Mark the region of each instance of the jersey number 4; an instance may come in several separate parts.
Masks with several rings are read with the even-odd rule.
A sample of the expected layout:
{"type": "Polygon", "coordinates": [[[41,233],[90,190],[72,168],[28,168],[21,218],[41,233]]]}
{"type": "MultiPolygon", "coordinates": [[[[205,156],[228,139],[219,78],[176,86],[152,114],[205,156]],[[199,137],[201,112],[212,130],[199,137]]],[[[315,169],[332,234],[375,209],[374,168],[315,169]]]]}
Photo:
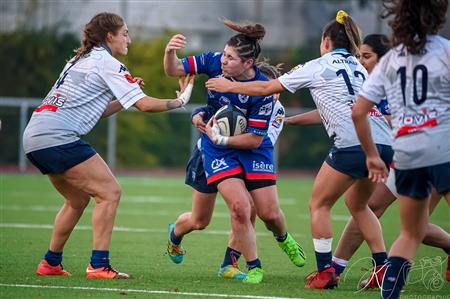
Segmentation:
{"type": "MultiPolygon", "coordinates": [[[[413,101],[418,105],[422,104],[426,100],[427,94],[428,76],[428,72],[426,66],[422,65],[417,65],[413,71],[413,101]],[[417,77],[419,72],[421,72],[421,93],[420,98],[418,97],[417,84],[417,77]]],[[[406,98],[405,94],[406,84],[406,67],[400,67],[397,72],[400,76],[400,82],[402,91],[403,101],[404,105],[406,105],[406,98]]]]}
{"type": "MultiPolygon", "coordinates": [[[[342,75],[343,78],[347,87],[348,91],[350,95],[355,95],[355,93],[352,85],[351,84],[349,76],[346,70],[345,69],[341,69],[336,72],[336,74],[337,76],[342,75]]],[[[357,77],[361,77],[363,81],[365,81],[365,77],[363,73],[358,71],[354,71],[354,76],[357,77]]]]}

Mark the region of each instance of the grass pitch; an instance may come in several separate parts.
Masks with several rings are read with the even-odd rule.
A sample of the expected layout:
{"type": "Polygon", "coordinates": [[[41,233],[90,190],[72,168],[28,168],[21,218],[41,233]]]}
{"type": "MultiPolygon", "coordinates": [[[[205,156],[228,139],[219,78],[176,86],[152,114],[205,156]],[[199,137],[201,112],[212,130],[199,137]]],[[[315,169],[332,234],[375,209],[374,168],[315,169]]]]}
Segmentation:
{"type": "MultiPolygon", "coordinates": [[[[284,211],[290,231],[305,248],[308,257],[306,267],[296,269],[278,247],[274,239],[261,222],[257,221],[258,249],[265,273],[264,282],[258,285],[246,285],[240,282],[216,278],[216,274],[226,247],[229,219],[228,211],[222,199],[218,197],[213,221],[206,230],[192,233],[184,238],[183,245],[187,252],[183,264],[174,265],[165,254],[168,223],[174,221],[181,212],[191,209],[191,190],[183,183],[184,177],[159,178],[153,177],[119,177],[123,195],[116,220],[110,255],[113,266],[134,276],[134,280],[88,280],[83,275],[90,257],[91,241],[90,219],[93,203],[89,206],[65,247],[63,263],[65,268],[72,273],[71,277],[41,277],[34,274],[34,270],[48,247],[53,220],[62,202],[61,198],[44,175],[0,175],[0,298],[138,298],[150,297],[155,298],[272,298],[292,297],[297,298],[379,298],[379,291],[358,292],[357,284],[366,272],[361,268],[370,269],[369,252],[367,246],[363,245],[349,264],[349,270],[336,290],[323,291],[305,290],[304,279],[316,266],[309,226],[308,205],[313,180],[280,177],[278,186],[281,206],[284,211]]],[[[450,283],[445,282],[446,256],[442,250],[421,245],[407,286],[402,296],[406,298],[450,298],[450,283]]],[[[394,204],[382,218],[383,232],[388,248],[398,234],[399,228],[398,205],[394,204]]],[[[333,208],[334,247],[349,214],[342,200],[333,208]]],[[[431,218],[432,222],[449,231],[450,217],[448,205],[442,200],[431,218]]],[[[245,269],[243,260],[240,267],[245,269]]]]}

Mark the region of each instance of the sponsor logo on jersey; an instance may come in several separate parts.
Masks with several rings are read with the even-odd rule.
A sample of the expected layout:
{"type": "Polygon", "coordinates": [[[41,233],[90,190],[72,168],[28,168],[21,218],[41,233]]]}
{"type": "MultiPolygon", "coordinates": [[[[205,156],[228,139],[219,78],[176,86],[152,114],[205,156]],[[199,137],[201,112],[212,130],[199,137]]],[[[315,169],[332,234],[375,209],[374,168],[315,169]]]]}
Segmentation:
{"type": "Polygon", "coordinates": [[[357,62],[352,60],[342,59],[338,58],[334,58],[336,59],[333,59],[332,64],[348,64],[357,65],[357,62]]]}
{"type": "Polygon", "coordinates": [[[121,64],[120,66],[119,73],[124,72],[128,72],[128,70],[125,66],[121,64]]]}
{"type": "Polygon", "coordinates": [[[67,98],[67,97],[59,92],[55,92],[47,97],[43,100],[40,106],[35,109],[35,112],[40,112],[46,110],[53,112],[56,112],[58,108],[63,107],[67,98]]]}
{"type": "Polygon", "coordinates": [[[241,103],[245,103],[249,100],[249,96],[248,95],[244,95],[238,94],[238,98],[241,103]]]}
{"type": "Polygon", "coordinates": [[[272,122],[271,124],[273,126],[271,127],[280,128],[282,123],[283,123],[284,117],[280,116],[277,116],[272,122]]]}
{"type": "Polygon", "coordinates": [[[259,115],[271,115],[272,111],[273,103],[271,102],[269,103],[268,103],[260,107],[258,114],[259,115]]]}
{"type": "Polygon", "coordinates": [[[248,121],[248,125],[249,127],[264,128],[266,127],[267,121],[263,119],[249,119],[248,121]]]}
{"type": "Polygon", "coordinates": [[[136,83],[136,79],[131,76],[131,75],[127,73],[128,74],[124,74],[125,79],[131,84],[136,83]]]}
{"type": "Polygon", "coordinates": [[[290,74],[296,70],[302,67],[303,65],[304,64],[300,64],[294,67],[290,70],[286,73],[289,74],[290,74]]]}
{"type": "Polygon", "coordinates": [[[231,102],[230,99],[226,98],[228,97],[222,96],[221,96],[219,100],[220,105],[223,106],[227,105],[231,102]]]}
{"type": "Polygon", "coordinates": [[[420,113],[410,114],[404,114],[400,116],[400,120],[401,126],[397,132],[396,137],[416,132],[421,130],[425,128],[433,127],[438,125],[437,118],[437,112],[435,109],[429,110],[425,107],[420,113]]]}
{"type": "Polygon", "coordinates": [[[211,167],[213,171],[213,173],[220,171],[229,167],[225,161],[225,158],[220,158],[222,159],[214,159],[211,163],[211,167]]]}
{"type": "Polygon", "coordinates": [[[274,170],[274,165],[271,163],[266,163],[262,161],[257,161],[253,160],[252,163],[252,170],[256,172],[259,171],[268,171],[273,172],[274,170]]]}

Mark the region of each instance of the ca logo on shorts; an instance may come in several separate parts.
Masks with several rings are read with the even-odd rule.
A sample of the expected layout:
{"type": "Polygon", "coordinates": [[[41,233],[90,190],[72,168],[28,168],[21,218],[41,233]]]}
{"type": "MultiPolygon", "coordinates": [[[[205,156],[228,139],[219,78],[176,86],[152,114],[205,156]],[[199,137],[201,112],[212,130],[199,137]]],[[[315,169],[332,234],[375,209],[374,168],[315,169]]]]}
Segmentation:
{"type": "Polygon", "coordinates": [[[216,172],[220,170],[224,169],[228,167],[227,163],[226,163],[224,158],[220,159],[214,159],[211,164],[211,168],[212,168],[214,172],[216,172]]]}

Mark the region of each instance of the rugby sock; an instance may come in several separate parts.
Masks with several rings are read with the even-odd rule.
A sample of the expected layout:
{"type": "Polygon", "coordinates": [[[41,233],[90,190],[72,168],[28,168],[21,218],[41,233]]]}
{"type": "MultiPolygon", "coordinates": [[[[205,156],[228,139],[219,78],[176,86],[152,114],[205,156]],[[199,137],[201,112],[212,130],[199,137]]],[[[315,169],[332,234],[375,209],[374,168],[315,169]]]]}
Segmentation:
{"type": "Polygon", "coordinates": [[[109,265],[109,250],[92,250],[91,260],[90,263],[93,268],[98,268],[105,267],[109,265]]]}
{"type": "Polygon", "coordinates": [[[410,262],[406,259],[399,257],[394,256],[388,258],[387,263],[387,268],[384,277],[382,285],[381,294],[381,298],[385,299],[386,298],[392,299],[399,298],[400,292],[404,285],[411,266],[410,262]]]}
{"type": "Polygon", "coordinates": [[[237,264],[237,262],[241,255],[241,252],[238,251],[230,247],[227,247],[224,257],[223,263],[222,263],[221,267],[224,267],[230,265],[237,264]]]}
{"type": "Polygon", "coordinates": [[[348,260],[343,259],[333,256],[332,259],[332,266],[335,270],[337,275],[339,275],[344,272],[345,269],[348,263],[348,260]]]}
{"type": "Polygon", "coordinates": [[[50,250],[48,250],[45,255],[44,258],[51,266],[56,266],[62,263],[62,252],[54,252],[50,250]]]}
{"type": "Polygon", "coordinates": [[[374,267],[378,266],[382,266],[382,265],[386,264],[387,260],[387,253],[385,252],[381,252],[377,253],[372,253],[372,262],[374,265],[374,267]]]}
{"type": "Polygon", "coordinates": [[[275,236],[276,240],[279,242],[284,242],[287,238],[288,234],[287,231],[284,235],[280,236],[275,236]]]}
{"type": "Polygon", "coordinates": [[[257,259],[256,259],[252,261],[248,261],[247,264],[247,268],[250,272],[250,270],[259,267],[257,268],[262,268],[261,263],[258,257],[257,259]]]}
{"type": "Polygon", "coordinates": [[[175,229],[171,230],[170,234],[170,238],[171,242],[175,245],[180,245],[181,242],[183,238],[183,236],[179,237],[175,235],[174,230],[175,229]]]}
{"type": "Polygon", "coordinates": [[[332,257],[331,246],[332,248],[332,238],[324,239],[326,238],[323,238],[319,239],[313,239],[314,246],[318,271],[321,272],[331,267],[332,257]]]}

